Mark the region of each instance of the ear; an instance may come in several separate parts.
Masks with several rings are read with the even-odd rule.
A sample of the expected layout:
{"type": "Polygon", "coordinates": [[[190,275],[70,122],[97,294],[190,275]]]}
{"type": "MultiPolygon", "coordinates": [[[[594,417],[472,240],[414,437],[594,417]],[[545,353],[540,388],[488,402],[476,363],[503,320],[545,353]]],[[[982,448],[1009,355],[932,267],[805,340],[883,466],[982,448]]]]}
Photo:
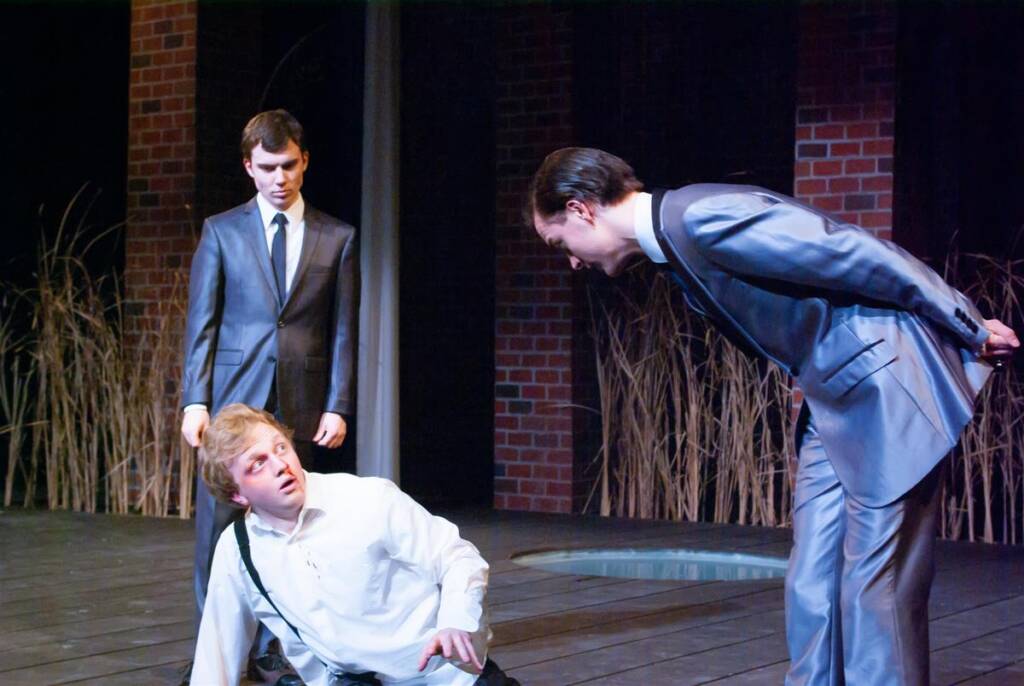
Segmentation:
{"type": "Polygon", "coordinates": [[[232,502],[239,506],[243,508],[248,508],[250,504],[247,498],[236,492],[231,498],[232,502]]]}
{"type": "Polygon", "coordinates": [[[302,153],[302,171],[304,172],[308,169],[309,161],[309,152],[307,151],[302,153]]]}
{"type": "Polygon", "coordinates": [[[588,203],[577,199],[572,199],[566,202],[566,212],[571,215],[575,215],[587,223],[594,224],[594,213],[588,203]]]}
{"type": "Polygon", "coordinates": [[[243,165],[245,169],[247,174],[252,178],[254,178],[254,173],[252,167],[252,163],[251,158],[247,157],[243,159],[243,165]]]}

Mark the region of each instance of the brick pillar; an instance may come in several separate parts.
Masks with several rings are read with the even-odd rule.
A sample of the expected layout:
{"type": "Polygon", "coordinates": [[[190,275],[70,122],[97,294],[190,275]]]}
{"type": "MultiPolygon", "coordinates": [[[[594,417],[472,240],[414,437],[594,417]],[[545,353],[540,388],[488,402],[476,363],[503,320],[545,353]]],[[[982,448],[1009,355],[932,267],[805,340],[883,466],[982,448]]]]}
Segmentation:
{"type": "Polygon", "coordinates": [[[529,178],[547,152],[571,143],[571,37],[568,12],[543,5],[509,8],[498,22],[497,179],[497,234],[495,376],[495,508],[570,513],[573,493],[573,449],[572,410],[566,406],[572,398],[572,275],[565,258],[546,247],[523,222],[520,214],[529,178]]]}
{"type": "Polygon", "coordinates": [[[160,303],[170,299],[176,273],[186,264],[194,248],[192,209],[195,189],[195,125],[196,1],[132,0],[131,20],[128,169],[125,286],[132,326],[145,330],[152,327],[160,303]]]}
{"type": "Polygon", "coordinates": [[[891,239],[892,219],[894,117],[895,103],[896,10],[892,4],[859,2],[844,4],[829,3],[805,4],[800,7],[796,123],[796,159],[794,171],[795,195],[810,204],[875,232],[878,236],[891,239]]]}

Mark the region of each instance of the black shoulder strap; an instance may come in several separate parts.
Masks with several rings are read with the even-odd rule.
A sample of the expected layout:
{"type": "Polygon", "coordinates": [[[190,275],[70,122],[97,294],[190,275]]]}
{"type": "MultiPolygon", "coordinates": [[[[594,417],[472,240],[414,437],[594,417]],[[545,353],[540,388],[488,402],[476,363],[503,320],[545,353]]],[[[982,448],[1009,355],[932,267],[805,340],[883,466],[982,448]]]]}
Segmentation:
{"type": "MultiPolygon", "coordinates": [[[[305,643],[296,627],[286,619],[271,599],[262,582],[252,560],[248,534],[243,517],[235,520],[233,527],[240,554],[250,577],[261,594],[293,632],[300,641],[305,643]]],[[[349,684],[367,684],[373,686],[379,686],[380,682],[375,678],[375,674],[371,672],[363,673],[340,673],[330,668],[321,659],[321,663],[328,672],[343,679],[338,682],[342,686],[349,684]]]]}
{"type": "Polygon", "coordinates": [[[296,627],[286,619],[269,596],[252,561],[247,530],[245,526],[244,517],[235,520],[233,527],[240,554],[250,577],[261,594],[300,640],[303,640],[296,627]]]}

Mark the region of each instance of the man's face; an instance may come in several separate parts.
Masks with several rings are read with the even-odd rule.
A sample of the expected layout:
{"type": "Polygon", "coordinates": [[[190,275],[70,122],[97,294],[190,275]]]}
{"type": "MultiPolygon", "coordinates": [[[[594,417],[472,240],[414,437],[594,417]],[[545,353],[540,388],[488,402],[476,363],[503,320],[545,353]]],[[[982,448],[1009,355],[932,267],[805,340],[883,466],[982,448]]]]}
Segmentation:
{"type": "Polygon", "coordinates": [[[252,444],[230,463],[229,470],[239,490],[232,499],[243,507],[252,507],[259,515],[274,519],[292,519],[301,509],[305,501],[305,476],[298,458],[289,440],[273,427],[267,424],[260,424],[248,434],[252,444]]]}
{"type": "Polygon", "coordinates": [[[601,220],[600,210],[594,211],[587,204],[571,199],[563,213],[546,218],[534,212],[534,226],[540,238],[550,246],[563,251],[567,256],[573,270],[599,268],[609,276],[618,276],[628,261],[628,256],[624,252],[621,243],[601,220]]]}
{"type": "Polygon", "coordinates": [[[308,165],[308,153],[303,153],[293,140],[289,140],[288,145],[280,152],[267,152],[260,143],[252,150],[249,158],[243,160],[244,167],[254,182],[257,190],[274,208],[283,211],[289,208],[297,199],[303,182],[303,175],[308,165]]]}

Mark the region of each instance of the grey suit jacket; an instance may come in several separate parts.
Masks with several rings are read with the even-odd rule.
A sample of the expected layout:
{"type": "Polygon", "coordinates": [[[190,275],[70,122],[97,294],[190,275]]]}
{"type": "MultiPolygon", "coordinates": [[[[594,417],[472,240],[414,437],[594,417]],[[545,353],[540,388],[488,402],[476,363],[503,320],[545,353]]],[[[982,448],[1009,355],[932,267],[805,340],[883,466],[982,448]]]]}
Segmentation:
{"type": "Polygon", "coordinates": [[[973,302],[944,282],[934,271],[899,247],[778,193],[754,186],[695,184],[672,191],[654,193],[654,231],[692,306],[706,314],[727,337],[744,349],[775,361],[793,375],[804,394],[828,456],[845,490],[867,506],[882,506],[898,498],[926,476],[955,443],[973,412],[973,402],[992,369],[977,356],[988,334],[973,302]]]}
{"type": "Polygon", "coordinates": [[[259,210],[254,196],[248,203],[207,219],[192,262],[184,354],[182,404],[205,403],[213,414],[226,404],[239,401],[262,408],[266,403],[275,374],[279,409],[284,420],[304,441],[312,438],[323,411],[350,414],[353,409],[353,358],[359,258],[354,228],[306,205],[304,234],[299,262],[286,303],[280,306],[259,210]]]}

